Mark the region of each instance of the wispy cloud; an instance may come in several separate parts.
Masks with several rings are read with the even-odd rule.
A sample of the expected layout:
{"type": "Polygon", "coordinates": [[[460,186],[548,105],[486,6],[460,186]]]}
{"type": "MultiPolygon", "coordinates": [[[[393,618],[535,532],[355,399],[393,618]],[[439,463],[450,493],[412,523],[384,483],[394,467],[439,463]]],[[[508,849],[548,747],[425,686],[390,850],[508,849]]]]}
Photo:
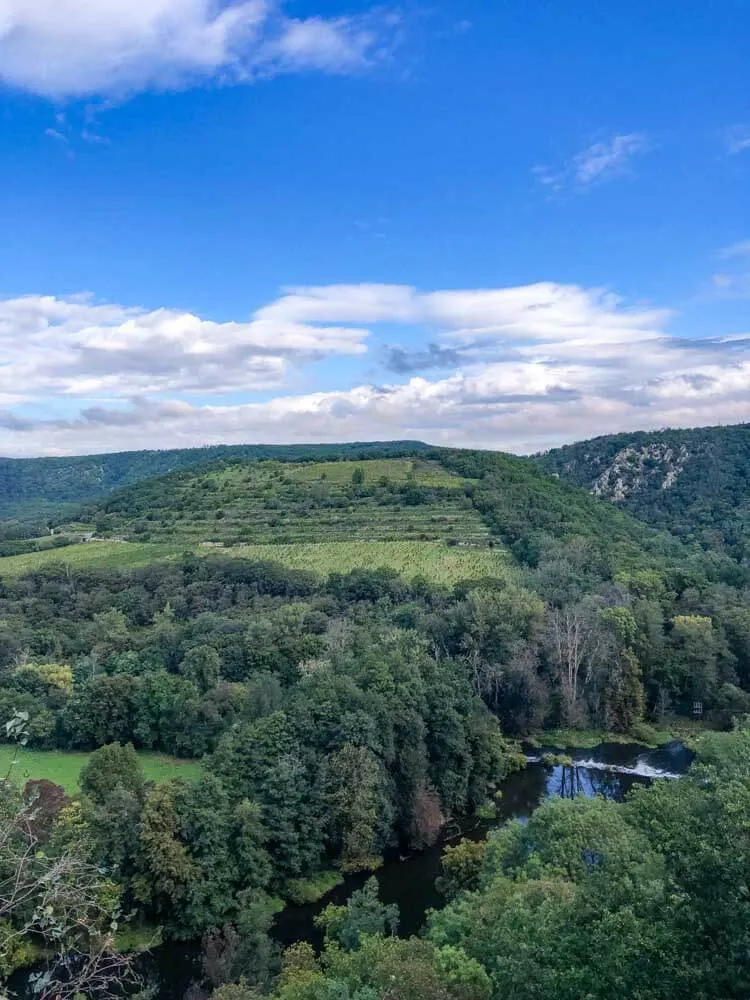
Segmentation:
{"type": "Polygon", "coordinates": [[[649,145],[646,135],[642,133],[613,134],[608,139],[595,142],[580,151],[560,167],[538,165],[532,168],[532,172],[541,184],[555,191],[560,191],[571,188],[585,190],[595,184],[627,173],[634,158],[648,151],[649,145]]]}
{"type": "Polygon", "coordinates": [[[688,339],[670,334],[671,313],[662,309],[630,308],[613,294],[577,286],[544,282],[520,287],[423,291],[405,285],[340,285],[293,288],[255,312],[247,323],[220,323],[167,309],[150,312],[81,299],[61,300],[42,296],[0,302],[0,420],[5,454],[66,453],[211,442],[337,440],[419,437],[440,443],[530,451],[599,432],[645,427],[738,421],[750,419],[750,335],[688,339]],[[379,323],[410,328],[409,346],[392,346],[385,360],[389,369],[410,377],[403,383],[370,384],[361,376],[330,391],[292,394],[287,376],[290,368],[329,354],[359,355],[379,323]],[[21,402],[49,412],[46,418],[31,417],[21,402]],[[434,369],[433,378],[415,373],[434,369]]]}
{"type": "Polygon", "coordinates": [[[711,276],[712,295],[718,298],[737,299],[750,298],[750,240],[741,240],[727,246],[718,251],[717,256],[723,262],[722,269],[711,276]]]}
{"type": "Polygon", "coordinates": [[[732,259],[750,256],[750,240],[742,240],[721,249],[717,255],[722,259],[732,259]]]}
{"type": "Polygon", "coordinates": [[[735,124],[726,130],[724,137],[727,150],[730,155],[738,154],[746,151],[750,151],[750,124],[735,124]]]}
{"type": "Polygon", "coordinates": [[[27,0],[17,3],[0,0],[0,81],[51,98],[125,95],[148,88],[176,88],[210,80],[225,83],[243,83],[278,74],[311,71],[346,74],[366,68],[388,51],[399,22],[397,16],[378,7],[349,17],[296,17],[286,14],[281,0],[228,0],[220,5],[211,0],[27,0]]]}

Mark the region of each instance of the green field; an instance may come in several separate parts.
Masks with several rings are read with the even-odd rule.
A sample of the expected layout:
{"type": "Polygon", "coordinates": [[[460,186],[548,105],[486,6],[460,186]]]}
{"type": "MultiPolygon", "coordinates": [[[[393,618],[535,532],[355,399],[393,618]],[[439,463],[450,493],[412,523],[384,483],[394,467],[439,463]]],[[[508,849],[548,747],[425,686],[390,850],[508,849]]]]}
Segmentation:
{"type": "Polygon", "coordinates": [[[394,570],[408,579],[421,575],[437,583],[451,584],[463,579],[476,579],[489,576],[504,578],[513,572],[510,553],[500,547],[482,549],[458,546],[450,547],[440,542],[404,541],[400,542],[340,542],[287,545],[259,545],[237,546],[226,552],[230,554],[255,559],[276,561],[290,568],[308,570],[326,575],[332,572],[345,572],[359,568],[376,569],[381,567],[394,570]]]}
{"type": "Polygon", "coordinates": [[[433,462],[405,459],[371,459],[362,461],[320,462],[289,465],[285,467],[286,473],[290,478],[301,482],[328,481],[333,484],[342,485],[350,483],[355,469],[361,468],[365,475],[365,482],[376,482],[384,477],[394,483],[403,484],[412,479],[420,486],[458,487],[464,480],[433,462]]]}
{"type": "MultiPolygon", "coordinates": [[[[64,787],[70,795],[78,792],[78,779],[81,771],[90,756],[88,752],[42,751],[18,748],[18,760],[11,773],[19,785],[32,778],[45,778],[64,787]]],[[[177,759],[162,754],[139,752],[138,754],[146,779],[158,782],[177,777],[194,780],[199,776],[201,766],[198,761],[177,759]]],[[[11,765],[16,748],[3,743],[0,747],[0,777],[4,777],[11,765]]]]}
{"type": "Polygon", "coordinates": [[[144,566],[178,556],[187,547],[178,545],[112,542],[108,541],[96,541],[68,546],[62,549],[50,550],[0,558],[0,577],[16,577],[52,565],[68,567],[74,570],[96,568],[123,568],[144,566]]]}
{"type": "Polygon", "coordinates": [[[15,577],[53,565],[69,567],[76,570],[100,568],[109,569],[138,567],[177,558],[188,548],[200,555],[221,554],[222,556],[274,561],[293,569],[309,570],[323,575],[360,568],[390,568],[410,579],[420,574],[435,582],[449,585],[463,579],[477,579],[485,576],[504,577],[511,573],[512,561],[509,553],[499,545],[493,548],[481,548],[466,546],[448,546],[443,541],[378,541],[377,542],[343,541],[286,545],[235,545],[231,547],[196,546],[97,541],[70,546],[61,551],[32,553],[0,559],[0,577],[15,577]]]}

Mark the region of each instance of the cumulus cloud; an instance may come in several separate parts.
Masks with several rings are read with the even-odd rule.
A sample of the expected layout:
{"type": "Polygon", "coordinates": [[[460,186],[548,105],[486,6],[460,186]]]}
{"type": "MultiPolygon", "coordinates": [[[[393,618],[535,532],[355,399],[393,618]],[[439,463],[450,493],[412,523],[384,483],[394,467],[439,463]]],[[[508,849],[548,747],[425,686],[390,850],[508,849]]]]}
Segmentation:
{"type": "Polygon", "coordinates": [[[532,168],[532,172],[543,185],[555,191],[571,188],[584,190],[594,184],[627,173],[634,158],[648,150],[648,140],[644,133],[628,133],[626,134],[615,134],[605,140],[595,142],[580,151],[560,167],[538,165],[532,168]]]}
{"type": "Polygon", "coordinates": [[[0,302],[0,420],[5,454],[75,453],[128,448],[186,446],[206,443],[330,441],[415,437],[438,443],[531,451],[590,435],[629,429],[750,420],[750,334],[687,339],[669,332],[674,319],[667,310],[629,307],[615,296],[600,290],[544,282],[515,288],[422,291],[408,286],[368,284],[291,288],[243,323],[219,323],[168,310],[150,312],[78,299],[27,298],[0,302]],[[410,346],[391,346],[384,355],[389,374],[381,385],[354,378],[332,391],[292,394],[283,379],[288,366],[322,356],[361,353],[380,323],[413,327],[410,346]],[[64,417],[35,414],[55,397],[67,400],[64,417]],[[275,381],[285,386],[269,398],[254,399],[251,391],[275,381]],[[415,373],[433,369],[433,378],[415,373]]]}
{"type": "Polygon", "coordinates": [[[118,397],[159,392],[220,392],[269,388],[281,385],[290,363],[304,363],[330,355],[354,355],[364,352],[366,331],[360,328],[307,324],[281,318],[253,317],[247,322],[213,322],[188,313],[167,309],[149,311],[109,304],[98,304],[86,297],[63,299],[46,296],[28,296],[0,301],[0,403],[31,401],[43,396],[92,397],[106,395],[118,397]]]}
{"type": "Polygon", "coordinates": [[[348,17],[288,17],[279,0],[0,0],[0,81],[51,98],[129,94],[149,87],[174,88],[213,78],[225,82],[249,82],[261,76],[310,70],[344,74],[367,66],[387,48],[395,27],[395,20],[378,9],[348,17]]]}
{"type": "Polygon", "coordinates": [[[431,342],[425,349],[417,350],[411,350],[398,346],[391,346],[386,349],[384,363],[386,369],[396,374],[406,374],[435,369],[455,368],[463,359],[461,353],[455,349],[442,347],[431,342]]]}

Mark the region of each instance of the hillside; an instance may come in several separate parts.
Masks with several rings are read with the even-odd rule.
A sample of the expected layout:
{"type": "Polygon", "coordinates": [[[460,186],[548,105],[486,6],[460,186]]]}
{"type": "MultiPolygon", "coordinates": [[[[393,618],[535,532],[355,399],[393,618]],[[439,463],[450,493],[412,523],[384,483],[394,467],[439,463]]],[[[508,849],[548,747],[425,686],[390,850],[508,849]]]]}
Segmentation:
{"type": "Polygon", "coordinates": [[[333,460],[348,456],[358,458],[373,454],[386,456],[418,453],[428,447],[418,442],[369,442],[340,445],[221,445],[185,449],[136,451],[84,456],[32,458],[24,459],[0,458],[0,518],[26,521],[57,516],[86,501],[96,498],[132,483],[172,471],[221,459],[253,461],[272,459],[283,462],[310,459],[333,460]]]}
{"type": "Polygon", "coordinates": [[[466,494],[467,481],[443,469],[437,462],[381,458],[362,461],[283,463],[277,461],[216,463],[197,469],[183,470],[129,487],[81,511],[82,528],[95,531],[97,538],[117,537],[132,541],[179,541],[187,545],[208,544],[289,544],[344,541],[388,541],[412,537],[424,541],[453,538],[458,544],[486,543],[488,532],[466,494]]]}
{"type": "Polygon", "coordinates": [[[707,566],[699,552],[604,502],[549,475],[527,460],[492,452],[433,449],[419,457],[307,462],[221,460],[132,484],[79,508],[74,518],[56,521],[54,537],[27,540],[23,551],[0,550],[0,575],[18,575],[50,562],[76,566],[137,566],[172,558],[189,551],[203,556],[218,549],[232,556],[274,560],[292,568],[326,573],[384,566],[410,577],[421,574],[443,584],[486,576],[505,578],[514,565],[518,571],[573,550],[582,572],[612,578],[619,572],[676,566],[722,575],[720,562],[707,566]]]}
{"type": "Polygon", "coordinates": [[[705,548],[725,552],[739,561],[746,561],[750,555],[750,423],[733,426],[631,433],[605,436],[567,446],[536,456],[535,460],[543,469],[608,501],[657,528],[670,531],[684,540],[697,542],[705,548]]]}

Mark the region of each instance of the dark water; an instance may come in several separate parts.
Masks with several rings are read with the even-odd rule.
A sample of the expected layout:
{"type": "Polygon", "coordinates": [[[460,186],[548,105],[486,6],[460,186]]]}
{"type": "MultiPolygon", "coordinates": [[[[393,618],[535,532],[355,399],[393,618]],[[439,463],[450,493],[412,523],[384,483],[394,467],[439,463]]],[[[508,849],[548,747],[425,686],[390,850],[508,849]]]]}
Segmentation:
{"type": "MultiPolygon", "coordinates": [[[[637,744],[602,744],[595,749],[571,752],[574,766],[546,766],[540,758],[545,751],[558,752],[551,748],[529,751],[530,762],[524,770],[512,774],[501,786],[502,794],[496,818],[490,821],[469,820],[448,830],[442,841],[431,848],[404,858],[392,857],[375,873],[383,902],[397,904],[400,912],[399,933],[405,937],[417,933],[424,923],[426,910],[443,906],[444,900],[434,887],[441,870],[440,859],[445,846],[461,836],[483,840],[489,831],[514,819],[525,821],[545,798],[601,795],[619,802],[634,785],[650,784],[657,777],[676,778],[688,770],[694,755],[678,742],[655,750],[648,750],[637,744]]],[[[180,1000],[190,984],[201,978],[200,948],[197,942],[165,944],[142,958],[142,971],[147,980],[158,985],[158,1000],[180,1000]]],[[[272,933],[281,946],[305,939],[319,949],[323,937],[314,924],[314,917],[329,903],[341,904],[368,879],[369,873],[361,873],[348,878],[323,899],[314,904],[288,907],[278,915],[272,933]]]]}

